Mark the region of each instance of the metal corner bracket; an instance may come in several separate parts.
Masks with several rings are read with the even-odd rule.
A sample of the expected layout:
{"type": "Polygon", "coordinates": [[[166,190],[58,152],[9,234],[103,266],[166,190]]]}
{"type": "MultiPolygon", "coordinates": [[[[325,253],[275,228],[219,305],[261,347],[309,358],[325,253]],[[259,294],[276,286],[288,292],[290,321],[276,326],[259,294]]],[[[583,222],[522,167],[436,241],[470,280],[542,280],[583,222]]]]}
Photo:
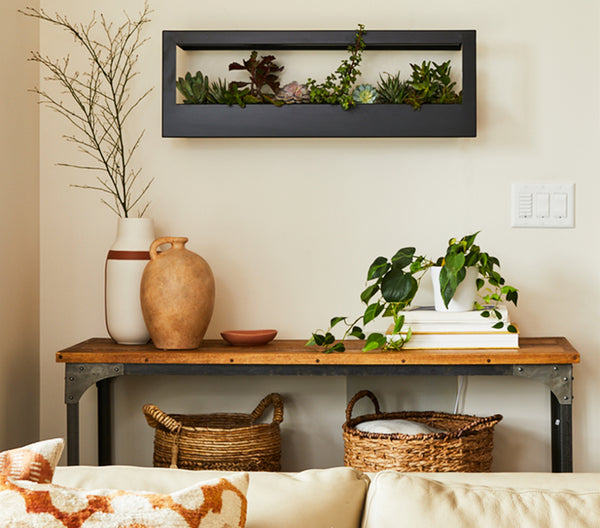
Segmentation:
{"type": "Polygon", "coordinates": [[[78,403],[81,397],[89,387],[93,385],[98,381],[109,378],[113,378],[124,374],[124,365],[112,363],[110,364],[97,364],[67,363],[65,366],[65,403],[70,404],[78,403]]]}
{"type": "Polygon", "coordinates": [[[514,365],[513,372],[513,376],[528,378],[545,384],[556,397],[560,405],[570,405],[572,402],[573,376],[572,365],[568,364],[563,364],[551,365],[545,364],[543,365],[514,365]]]}

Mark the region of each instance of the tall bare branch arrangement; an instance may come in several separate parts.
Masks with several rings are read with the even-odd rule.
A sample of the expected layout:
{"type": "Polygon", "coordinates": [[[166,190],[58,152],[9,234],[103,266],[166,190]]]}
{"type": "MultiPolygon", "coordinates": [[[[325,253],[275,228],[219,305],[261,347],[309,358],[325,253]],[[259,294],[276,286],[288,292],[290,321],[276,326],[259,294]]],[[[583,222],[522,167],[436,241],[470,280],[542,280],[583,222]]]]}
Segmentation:
{"type": "Polygon", "coordinates": [[[118,27],[106,21],[103,15],[98,16],[94,13],[89,24],[72,23],[64,16],[58,14],[50,15],[44,11],[29,7],[20,12],[25,15],[33,17],[67,31],[81,48],[89,61],[89,70],[84,72],[73,71],[70,65],[70,56],[60,59],[53,59],[34,51],[29,59],[41,64],[49,74],[45,79],[60,86],[60,94],[69,96],[69,105],[59,97],[38,88],[32,90],[40,96],[40,103],[49,107],[67,119],[75,129],[75,133],[63,136],[93,161],[88,165],[64,163],[58,165],[101,172],[94,185],[72,185],[80,188],[98,191],[109,196],[102,198],[102,202],[121,217],[129,217],[134,208],[138,207],[138,216],[143,216],[150,204],[141,202],[153,180],[145,184],[137,182],[141,168],[131,168],[132,157],[144,134],[143,130],[128,147],[123,129],[132,112],[150,93],[151,88],[137,98],[130,94],[131,81],[139,74],[135,70],[138,59],[138,50],[148,39],[142,38],[142,29],[149,21],[150,8],[146,3],[143,10],[135,20],[126,15],[126,21],[118,27]]]}

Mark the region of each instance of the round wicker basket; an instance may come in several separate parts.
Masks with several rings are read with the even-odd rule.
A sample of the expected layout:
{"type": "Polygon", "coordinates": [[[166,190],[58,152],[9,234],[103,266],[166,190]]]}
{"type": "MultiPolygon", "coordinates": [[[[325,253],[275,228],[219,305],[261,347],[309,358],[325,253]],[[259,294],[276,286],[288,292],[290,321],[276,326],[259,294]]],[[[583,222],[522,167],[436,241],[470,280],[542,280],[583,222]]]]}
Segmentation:
{"type": "Polygon", "coordinates": [[[502,419],[501,415],[483,417],[435,412],[401,412],[385,413],[381,412],[377,398],[370,391],[364,390],[357,393],[349,402],[346,411],[346,421],[343,426],[344,449],[344,464],[363,471],[373,472],[389,469],[406,472],[485,472],[491,469],[493,441],[493,428],[502,419]],[[355,426],[366,421],[404,419],[422,423],[446,431],[442,433],[409,435],[396,433],[387,434],[358,431],[355,426]],[[352,418],[353,407],[357,401],[365,396],[371,399],[375,408],[375,413],[352,418]]]}

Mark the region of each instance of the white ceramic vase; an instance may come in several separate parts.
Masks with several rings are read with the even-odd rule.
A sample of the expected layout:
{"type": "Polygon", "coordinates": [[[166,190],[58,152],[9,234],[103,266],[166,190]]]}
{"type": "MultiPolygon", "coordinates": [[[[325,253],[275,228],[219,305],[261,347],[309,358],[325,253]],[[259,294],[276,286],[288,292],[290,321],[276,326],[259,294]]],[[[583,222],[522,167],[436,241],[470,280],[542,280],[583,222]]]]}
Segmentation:
{"type": "Polygon", "coordinates": [[[441,294],[439,276],[440,276],[441,266],[432,266],[430,270],[433,288],[435,310],[439,311],[460,312],[473,310],[475,301],[477,297],[477,293],[476,280],[478,276],[478,270],[474,267],[467,268],[465,279],[459,285],[453,297],[446,308],[441,294]]]}
{"type": "Polygon", "coordinates": [[[111,338],[119,344],[146,344],[150,338],[142,313],[140,299],[140,289],[141,279],[145,266],[150,261],[149,249],[155,237],[152,220],[143,218],[119,218],[117,229],[117,236],[107,255],[105,270],[105,312],[107,329],[111,338]]]}

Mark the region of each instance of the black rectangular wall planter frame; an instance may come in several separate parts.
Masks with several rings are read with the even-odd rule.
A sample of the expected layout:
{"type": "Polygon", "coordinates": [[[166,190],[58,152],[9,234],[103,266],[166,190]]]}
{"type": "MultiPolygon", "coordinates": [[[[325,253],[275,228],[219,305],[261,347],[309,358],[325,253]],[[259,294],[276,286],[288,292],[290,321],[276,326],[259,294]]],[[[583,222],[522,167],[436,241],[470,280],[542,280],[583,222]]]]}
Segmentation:
{"type": "Polygon", "coordinates": [[[367,31],[364,38],[367,50],[460,50],[462,54],[462,84],[463,100],[461,104],[429,104],[416,111],[408,104],[362,104],[345,111],[338,105],[314,104],[294,104],[278,107],[268,104],[248,105],[244,108],[212,104],[176,104],[176,47],[186,50],[344,50],[354,42],[356,31],[163,31],[162,116],[162,137],[476,137],[476,30],[388,31],[367,31]]]}

